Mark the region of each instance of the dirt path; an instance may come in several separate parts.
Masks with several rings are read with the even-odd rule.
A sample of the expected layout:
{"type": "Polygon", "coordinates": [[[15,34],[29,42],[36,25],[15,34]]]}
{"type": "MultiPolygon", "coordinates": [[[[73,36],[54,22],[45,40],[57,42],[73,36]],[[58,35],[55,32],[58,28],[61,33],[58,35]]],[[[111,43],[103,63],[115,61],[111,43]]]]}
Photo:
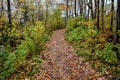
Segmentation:
{"type": "Polygon", "coordinates": [[[50,40],[47,44],[47,46],[46,50],[43,51],[44,55],[42,57],[42,62],[41,67],[37,74],[35,74],[34,79],[35,80],[95,80],[95,78],[96,78],[94,74],[96,73],[95,70],[92,70],[89,65],[89,63],[85,63],[82,58],[79,58],[76,54],[74,50],[70,44],[64,40],[64,30],[58,30],[54,32],[50,40]]]}

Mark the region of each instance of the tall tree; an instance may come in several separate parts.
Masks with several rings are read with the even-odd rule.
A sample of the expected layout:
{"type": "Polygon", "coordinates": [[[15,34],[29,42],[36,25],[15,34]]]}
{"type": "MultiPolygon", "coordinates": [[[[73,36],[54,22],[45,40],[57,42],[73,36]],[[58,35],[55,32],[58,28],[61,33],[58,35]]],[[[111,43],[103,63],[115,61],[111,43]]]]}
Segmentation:
{"type": "Polygon", "coordinates": [[[83,1],[84,9],[84,16],[86,19],[86,10],[87,12],[86,8],[87,10],[86,5],[86,0],[83,1]]]}
{"type": "Polygon", "coordinates": [[[74,8],[75,18],[77,15],[77,10],[76,12],[77,8],[76,6],[77,0],[74,0],[74,8]]]}
{"type": "MultiPolygon", "coordinates": [[[[1,4],[0,11],[0,18],[4,17],[3,16],[3,0],[1,0],[0,4],[1,2],[0,6],[1,4]]],[[[2,26],[3,22],[2,24],[2,20],[0,20],[0,26],[2,26]]]]}
{"type": "Polygon", "coordinates": [[[99,29],[99,6],[100,0],[98,0],[97,3],[97,29],[99,29]]]}
{"type": "Polygon", "coordinates": [[[68,19],[68,10],[69,4],[69,0],[66,0],[66,7],[67,5],[66,10],[66,16],[68,19]]]}
{"type": "Polygon", "coordinates": [[[3,0],[1,0],[0,4],[1,2],[0,12],[1,10],[0,15],[0,19],[2,17],[3,11],[3,0]]]}
{"type": "Polygon", "coordinates": [[[90,5],[91,15],[92,18],[94,18],[93,7],[93,5],[92,0],[90,0],[90,4],[89,2],[90,5]]]}
{"type": "Polygon", "coordinates": [[[7,7],[8,9],[8,13],[9,23],[9,27],[12,27],[12,23],[11,12],[11,7],[10,0],[7,0],[7,5],[8,3],[7,7]]]}
{"type": "Polygon", "coordinates": [[[46,12],[45,15],[45,25],[44,23],[45,28],[46,28],[48,15],[48,6],[49,8],[48,3],[49,0],[45,0],[46,11],[44,12],[46,12]]]}
{"type": "Polygon", "coordinates": [[[116,20],[116,24],[115,33],[116,33],[114,37],[114,39],[115,41],[113,42],[118,43],[119,43],[119,39],[120,37],[118,31],[119,33],[120,27],[120,0],[117,0],[117,7],[116,20]]]}
{"type": "Polygon", "coordinates": [[[102,5],[101,4],[102,8],[102,16],[101,14],[102,18],[102,28],[104,31],[104,0],[101,1],[102,5]]]}
{"type": "Polygon", "coordinates": [[[110,30],[112,31],[113,24],[114,14],[114,0],[111,0],[111,20],[110,24],[111,24],[110,30]]]}
{"type": "Polygon", "coordinates": [[[79,12],[80,16],[83,16],[83,0],[78,0],[79,9],[80,13],[79,12]]]}
{"type": "Polygon", "coordinates": [[[97,0],[94,0],[95,5],[94,3],[95,10],[94,13],[94,19],[96,19],[97,13],[97,0]]]}

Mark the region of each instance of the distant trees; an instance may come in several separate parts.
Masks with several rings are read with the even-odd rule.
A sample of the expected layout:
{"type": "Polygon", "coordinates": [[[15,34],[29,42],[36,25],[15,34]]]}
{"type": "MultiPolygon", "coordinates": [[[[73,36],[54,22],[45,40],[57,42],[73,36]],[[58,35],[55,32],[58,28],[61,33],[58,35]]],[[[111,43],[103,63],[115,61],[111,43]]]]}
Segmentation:
{"type": "MultiPolygon", "coordinates": [[[[47,19],[49,16],[50,11],[52,14],[51,8],[53,5],[51,4],[54,4],[53,1],[54,0],[44,0],[44,2],[41,1],[43,0],[5,0],[0,0],[0,19],[4,14],[4,18],[8,23],[9,27],[12,27],[12,22],[13,24],[15,20],[17,23],[17,24],[21,25],[21,23],[29,22],[34,23],[39,19],[40,20],[44,20],[44,24],[46,27],[47,23],[47,19]],[[7,6],[4,5],[7,4],[7,6]],[[5,14],[2,13],[4,12],[5,14]],[[9,17],[6,17],[7,16],[9,17]]],[[[115,26],[114,28],[114,23],[113,23],[115,19],[115,10],[114,6],[115,0],[109,0],[112,2],[108,4],[108,0],[64,0],[64,3],[60,3],[64,5],[63,11],[64,9],[66,17],[68,20],[68,17],[74,17],[81,16],[86,20],[94,20],[94,24],[95,28],[100,29],[104,31],[105,25],[106,27],[105,19],[107,19],[106,16],[110,15],[109,22],[110,23],[109,26],[110,26],[109,30],[113,33],[115,26]],[[109,13],[111,14],[108,14],[109,13]]],[[[0,25],[4,25],[2,24],[2,20],[1,18],[0,20],[0,25]]],[[[118,32],[118,26],[116,26],[116,32],[118,32]]],[[[55,3],[57,6],[58,4],[55,3]]],[[[118,12],[118,8],[117,11],[118,12]]],[[[118,13],[116,14],[118,15],[118,13]]],[[[116,41],[115,39],[114,41],[116,41]]]]}
{"type": "MultiPolygon", "coordinates": [[[[108,0],[64,0],[66,3],[66,7],[67,5],[66,10],[66,15],[68,19],[69,15],[71,17],[75,17],[80,16],[84,17],[85,20],[89,20],[91,19],[97,22],[94,22],[95,26],[98,31],[102,31],[104,34],[104,32],[106,29],[105,27],[107,26],[105,25],[109,26],[109,30],[113,33],[112,34],[114,33],[114,29],[112,29],[116,27],[113,26],[115,26],[113,22],[115,21],[115,6],[114,8],[115,4],[114,6],[115,1],[113,0],[110,0],[108,3],[108,0]],[[106,24],[105,20],[106,22],[106,18],[107,20],[109,15],[110,16],[109,21],[109,22],[111,24],[106,24]],[[70,9],[67,7],[72,6],[70,9]],[[111,1],[111,3],[109,2],[111,1]],[[69,12],[71,13],[68,13],[69,12]]],[[[115,31],[116,29],[116,34],[118,34],[119,29],[118,25],[119,21],[118,20],[120,19],[117,19],[117,24],[115,31]]],[[[119,14],[119,8],[117,10],[117,16],[116,14],[117,18],[119,16],[118,12],[119,14]]],[[[116,38],[117,40],[114,41],[118,41],[117,35],[116,38]]],[[[116,6],[118,7],[120,6],[116,6]]]]}

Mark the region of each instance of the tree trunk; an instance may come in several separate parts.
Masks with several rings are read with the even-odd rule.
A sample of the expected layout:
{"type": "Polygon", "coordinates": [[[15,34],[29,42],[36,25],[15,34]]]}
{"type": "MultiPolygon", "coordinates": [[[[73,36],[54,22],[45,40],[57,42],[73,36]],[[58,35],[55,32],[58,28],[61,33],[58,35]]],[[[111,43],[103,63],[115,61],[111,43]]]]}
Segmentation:
{"type": "Polygon", "coordinates": [[[75,18],[77,16],[76,7],[76,0],[74,2],[74,8],[75,18]]]}
{"type": "Polygon", "coordinates": [[[120,29],[120,0],[117,0],[117,7],[116,20],[116,24],[115,33],[116,33],[114,37],[114,41],[115,40],[114,42],[116,43],[114,44],[119,43],[119,39],[120,37],[118,32],[120,29]]]}
{"type": "Polygon", "coordinates": [[[97,13],[97,0],[94,0],[95,5],[94,3],[95,8],[94,15],[94,19],[96,19],[97,13]]]}
{"type": "Polygon", "coordinates": [[[11,9],[10,0],[7,0],[7,5],[8,3],[7,7],[8,9],[8,13],[9,23],[8,21],[9,27],[12,27],[12,23],[11,14],[11,9]]]}
{"type": "Polygon", "coordinates": [[[48,1],[46,0],[45,4],[46,2],[46,9],[45,20],[45,24],[44,25],[46,30],[47,23],[48,13],[48,1]]]}
{"type": "Polygon", "coordinates": [[[3,0],[1,0],[1,7],[0,18],[2,18],[3,10],[3,0]]]}
{"type": "Polygon", "coordinates": [[[84,7],[84,16],[86,20],[86,0],[83,1],[84,7]]]}
{"type": "Polygon", "coordinates": [[[66,7],[67,5],[66,12],[66,16],[68,20],[68,10],[69,2],[70,1],[66,0],[66,7]]]}
{"type": "MultiPolygon", "coordinates": [[[[0,31],[2,37],[3,35],[3,21],[4,20],[0,20],[0,31]]],[[[1,11],[0,18],[2,19],[3,15],[3,0],[1,0],[1,11]]],[[[1,40],[0,44],[3,43],[3,40],[1,40]]]]}
{"type": "Polygon", "coordinates": [[[110,29],[112,32],[113,25],[114,13],[114,0],[112,0],[111,3],[111,24],[110,22],[111,26],[110,29]]]}
{"type": "Polygon", "coordinates": [[[98,0],[97,3],[97,28],[99,31],[99,2],[101,1],[98,0]]]}
{"type": "Polygon", "coordinates": [[[106,0],[105,6],[106,4],[105,9],[105,13],[107,10],[107,1],[109,0],[106,0]]]}
{"type": "Polygon", "coordinates": [[[102,0],[102,16],[101,14],[102,18],[102,28],[104,32],[104,0],[102,0]]]}
{"type": "Polygon", "coordinates": [[[80,16],[83,16],[83,0],[78,0],[79,9],[80,13],[79,12],[80,16]]]}
{"type": "Polygon", "coordinates": [[[90,4],[91,16],[93,20],[94,18],[93,9],[93,5],[92,0],[90,0],[90,4]]]}

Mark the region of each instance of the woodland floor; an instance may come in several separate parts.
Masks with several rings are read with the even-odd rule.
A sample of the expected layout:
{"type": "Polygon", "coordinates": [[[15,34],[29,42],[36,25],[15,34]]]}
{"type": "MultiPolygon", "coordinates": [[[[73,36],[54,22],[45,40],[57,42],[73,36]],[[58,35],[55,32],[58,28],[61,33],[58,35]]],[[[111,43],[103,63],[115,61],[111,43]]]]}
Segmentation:
{"type": "Polygon", "coordinates": [[[89,62],[85,62],[83,58],[78,57],[73,48],[66,40],[65,42],[64,35],[65,30],[63,28],[62,30],[58,30],[54,32],[52,36],[46,45],[47,47],[43,52],[42,58],[42,62],[40,70],[34,75],[33,80],[106,80],[105,78],[101,76],[102,77],[100,77],[98,72],[90,67],[90,63],[89,62]]]}

